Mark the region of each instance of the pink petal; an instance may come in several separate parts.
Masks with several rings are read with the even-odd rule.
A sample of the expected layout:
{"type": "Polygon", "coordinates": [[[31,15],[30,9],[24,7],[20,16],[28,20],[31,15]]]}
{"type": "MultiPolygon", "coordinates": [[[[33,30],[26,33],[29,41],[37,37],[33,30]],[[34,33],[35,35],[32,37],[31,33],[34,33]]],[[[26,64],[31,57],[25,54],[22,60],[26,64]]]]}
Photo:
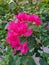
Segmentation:
{"type": "Polygon", "coordinates": [[[28,51],[29,50],[27,44],[29,43],[25,42],[24,42],[21,47],[21,52],[22,54],[26,54],[28,51]]]}
{"type": "Polygon", "coordinates": [[[33,32],[31,29],[28,29],[24,34],[24,36],[31,36],[33,32]]]}

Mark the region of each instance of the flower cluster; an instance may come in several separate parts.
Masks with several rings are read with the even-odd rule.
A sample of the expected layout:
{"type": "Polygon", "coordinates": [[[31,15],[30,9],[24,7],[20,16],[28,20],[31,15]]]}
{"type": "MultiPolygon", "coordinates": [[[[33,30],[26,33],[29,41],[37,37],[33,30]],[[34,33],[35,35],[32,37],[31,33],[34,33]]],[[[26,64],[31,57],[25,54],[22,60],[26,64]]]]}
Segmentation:
{"type": "Polygon", "coordinates": [[[22,13],[18,13],[20,14],[14,16],[17,18],[19,18],[17,19],[24,22],[28,22],[35,23],[36,27],[37,26],[41,25],[41,21],[38,15],[32,14],[28,15],[30,14],[22,13]]]}
{"type": "Polygon", "coordinates": [[[28,41],[27,43],[26,41],[22,43],[20,42],[20,38],[23,36],[27,37],[32,35],[33,31],[33,30],[29,28],[28,23],[31,23],[29,22],[34,23],[35,23],[36,27],[37,26],[41,25],[41,21],[39,17],[37,16],[39,15],[32,14],[28,15],[30,14],[22,13],[17,14],[19,15],[15,15],[15,18],[19,20],[15,21],[17,20],[14,20],[8,23],[7,29],[8,31],[6,41],[14,50],[14,52],[19,51],[23,54],[26,54],[27,53],[29,49],[27,45],[28,45],[28,41]]]}

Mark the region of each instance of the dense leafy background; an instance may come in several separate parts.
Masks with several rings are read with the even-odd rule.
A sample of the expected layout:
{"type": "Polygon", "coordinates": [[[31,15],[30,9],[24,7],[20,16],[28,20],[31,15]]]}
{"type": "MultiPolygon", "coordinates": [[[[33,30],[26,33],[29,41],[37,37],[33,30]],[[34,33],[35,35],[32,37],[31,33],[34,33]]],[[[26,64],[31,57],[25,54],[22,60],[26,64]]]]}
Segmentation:
{"type": "Polygon", "coordinates": [[[49,65],[49,54],[45,52],[44,53],[43,47],[47,47],[48,46],[49,48],[49,29],[45,28],[46,25],[49,25],[49,0],[44,0],[40,2],[39,1],[35,2],[32,0],[24,1],[26,0],[0,0],[0,64],[3,65],[36,65],[36,64],[33,59],[32,57],[35,53],[35,56],[40,58],[40,62],[39,60],[40,64],[41,65],[49,65]],[[13,15],[19,13],[17,12],[22,12],[31,13],[38,14],[39,15],[41,19],[43,24],[40,26],[38,27],[30,26],[33,27],[34,33],[31,37],[25,39],[24,37],[24,40],[28,39],[26,40],[29,41],[29,45],[28,45],[30,49],[30,50],[26,55],[22,55],[20,54],[14,55],[12,54],[12,50],[10,46],[6,44],[5,40],[6,36],[7,30],[6,31],[7,22],[11,21],[13,19],[13,15]],[[38,50],[42,51],[42,53],[38,52],[38,50]],[[42,46],[42,50],[41,48],[42,46]]]}

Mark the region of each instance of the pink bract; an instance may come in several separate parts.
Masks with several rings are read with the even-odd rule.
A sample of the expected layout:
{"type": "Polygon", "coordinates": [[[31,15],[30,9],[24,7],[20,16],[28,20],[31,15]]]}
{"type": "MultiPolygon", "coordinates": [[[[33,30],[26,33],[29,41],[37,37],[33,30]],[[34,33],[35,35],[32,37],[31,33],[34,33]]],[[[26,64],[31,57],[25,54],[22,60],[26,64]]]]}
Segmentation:
{"type": "Polygon", "coordinates": [[[27,45],[28,43],[29,42],[24,42],[21,47],[21,52],[22,54],[26,54],[27,53],[29,49],[27,45]]]}
{"type": "Polygon", "coordinates": [[[31,22],[35,22],[36,26],[42,25],[40,24],[42,23],[38,15],[32,14],[31,13],[29,20],[31,22]]]}
{"type": "Polygon", "coordinates": [[[31,22],[31,23],[35,22],[36,26],[42,25],[40,24],[42,23],[41,20],[38,15],[32,14],[28,15],[30,14],[22,13],[17,13],[19,14],[14,16],[19,20],[20,20],[21,23],[21,21],[26,22],[31,22]]]}
{"type": "Polygon", "coordinates": [[[29,20],[29,15],[25,13],[18,13],[17,17],[15,14],[16,19],[17,18],[19,19],[17,20],[24,21],[22,20],[27,21],[29,20]]]}
{"type": "Polygon", "coordinates": [[[8,23],[7,29],[8,31],[6,41],[13,49],[16,49],[13,51],[15,55],[16,51],[20,51],[20,53],[25,54],[27,53],[29,49],[28,46],[28,42],[25,42],[22,44],[21,45],[20,38],[24,36],[24,37],[28,37],[32,35],[33,34],[33,30],[29,28],[29,25],[28,25],[31,21],[31,23],[35,23],[36,27],[37,26],[41,25],[41,21],[38,15],[32,14],[28,15],[30,14],[22,13],[18,13],[18,15],[15,15],[15,18],[19,20],[15,21],[17,20],[14,20],[8,23]]]}
{"type": "Polygon", "coordinates": [[[28,29],[24,34],[24,36],[31,36],[33,32],[31,29],[28,29]]]}

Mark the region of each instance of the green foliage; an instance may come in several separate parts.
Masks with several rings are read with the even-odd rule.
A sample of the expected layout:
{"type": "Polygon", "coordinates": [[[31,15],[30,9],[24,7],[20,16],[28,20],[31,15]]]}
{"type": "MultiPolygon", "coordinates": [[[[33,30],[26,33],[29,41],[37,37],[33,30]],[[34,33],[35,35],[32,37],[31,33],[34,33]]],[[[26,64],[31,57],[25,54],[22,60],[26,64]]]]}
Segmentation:
{"type": "MultiPolygon", "coordinates": [[[[21,1],[21,0],[20,1],[18,0],[19,1],[13,0],[12,2],[9,0],[0,0],[0,58],[1,56],[4,57],[0,60],[0,64],[3,65],[36,65],[35,61],[34,61],[32,57],[35,53],[35,56],[40,58],[40,61],[39,61],[41,65],[48,65],[49,61],[49,54],[48,54],[43,51],[44,50],[40,48],[42,47],[43,49],[43,46],[46,47],[48,46],[49,48],[49,29],[47,29],[44,27],[48,24],[49,20],[49,2],[44,3],[46,2],[41,2],[40,4],[40,2],[35,4],[31,3],[31,2],[31,0],[29,0],[30,2],[25,2],[26,1],[22,2],[21,1]],[[32,26],[30,27],[33,28],[34,32],[34,34],[28,38],[27,36],[27,38],[23,38],[24,39],[23,42],[26,40],[30,43],[28,45],[30,49],[30,50],[26,55],[22,55],[20,54],[14,55],[12,52],[12,50],[8,44],[7,45],[5,41],[7,30],[4,28],[6,28],[6,24],[13,19],[13,15],[18,13],[19,12],[25,12],[29,14],[31,13],[38,14],[40,17],[42,21],[42,25],[38,27],[32,26]],[[38,50],[42,51],[44,53],[39,53],[38,50]]],[[[22,41],[22,37],[21,39],[22,41]]]]}
{"type": "Polygon", "coordinates": [[[43,65],[48,65],[46,61],[44,60],[46,59],[40,59],[40,64],[43,65]]]}

